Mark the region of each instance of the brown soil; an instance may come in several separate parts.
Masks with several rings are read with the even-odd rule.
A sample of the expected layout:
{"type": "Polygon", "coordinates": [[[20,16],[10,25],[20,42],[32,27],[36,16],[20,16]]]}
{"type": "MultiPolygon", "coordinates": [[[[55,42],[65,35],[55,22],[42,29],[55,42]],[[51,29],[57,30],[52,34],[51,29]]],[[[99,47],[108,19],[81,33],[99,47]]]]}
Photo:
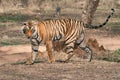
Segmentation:
{"type": "MultiPolygon", "coordinates": [[[[120,64],[118,63],[113,62],[99,61],[93,60],[92,62],[88,62],[84,59],[79,58],[81,57],[75,56],[71,59],[69,63],[64,63],[60,62],[58,58],[61,58],[62,59],[64,55],[54,54],[56,58],[56,62],[52,64],[51,65],[48,61],[48,59],[45,46],[40,46],[40,51],[44,53],[41,54],[42,56],[38,62],[37,62],[33,65],[26,65],[21,62],[27,59],[31,50],[30,45],[19,45],[17,46],[8,46],[0,47],[0,68],[0,80],[38,80],[76,80],[97,80],[119,80],[120,78],[120,64]]],[[[94,47],[98,47],[96,50],[96,51],[105,50],[106,48],[110,50],[115,50],[120,47],[120,43],[118,37],[116,39],[115,36],[112,40],[112,38],[107,38],[107,40],[104,38],[100,38],[96,40],[92,38],[92,39],[89,40],[89,42],[91,41],[97,43],[95,44],[89,44],[92,45],[94,47]],[[100,47],[100,45],[104,45],[104,47],[100,47]],[[105,41],[104,42],[104,43],[101,42],[105,41]],[[113,45],[115,46],[110,46],[113,45]]]]}
{"type": "Polygon", "coordinates": [[[120,78],[120,64],[116,63],[113,63],[101,61],[93,61],[89,63],[90,62],[80,61],[73,61],[75,62],[64,63],[56,62],[52,64],[50,64],[46,62],[42,62],[37,64],[37,63],[33,65],[5,65],[0,67],[0,80],[119,80],[120,78]]]}

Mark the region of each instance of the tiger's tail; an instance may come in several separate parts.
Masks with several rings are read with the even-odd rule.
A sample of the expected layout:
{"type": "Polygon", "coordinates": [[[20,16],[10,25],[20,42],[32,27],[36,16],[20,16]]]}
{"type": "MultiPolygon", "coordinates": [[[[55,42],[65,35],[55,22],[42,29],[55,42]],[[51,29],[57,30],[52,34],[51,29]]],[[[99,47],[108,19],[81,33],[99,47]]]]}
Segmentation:
{"type": "Polygon", "coordinates": [[[98,26],[84,24],[85,28],[96,29],[103,27],[105,24],[106,26],[106,24],[109,20],[111,17],[111,15],[112,17],[115,11],[112,7],[111,11],[113,12],[110,13],[105,21],[106,22],[101,23],[103,24],[97,25],[98,26]]]}

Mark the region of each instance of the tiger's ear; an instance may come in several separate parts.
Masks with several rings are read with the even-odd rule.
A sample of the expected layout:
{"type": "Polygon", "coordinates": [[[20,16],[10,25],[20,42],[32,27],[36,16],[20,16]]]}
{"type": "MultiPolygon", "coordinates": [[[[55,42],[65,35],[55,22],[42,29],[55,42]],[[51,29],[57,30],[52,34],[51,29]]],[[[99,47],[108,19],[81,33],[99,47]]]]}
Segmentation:
{"type": "Polygon", "coordinates": [[[24,27],[22,30],[23,35],[24,34],[26,33],[26,29],[24,27]]]}
{"type": "Polygon", "coordinates": [[[31,21],[33,26],[36,26],[38,23],[38,21],[31,21]]]}
{"type": "Polygon", "coordinates": [[[28,24],[25,22],[21,23],[22,28],[21,26],[21,29],[22,33],[25,34],[26,32],[26,27],[24,27],[28,24]]]}
{"type": "Polygon", "coordinates": [[[25,23],[24,21],[23,25],[27,25],[26,21],[25,23]]]}

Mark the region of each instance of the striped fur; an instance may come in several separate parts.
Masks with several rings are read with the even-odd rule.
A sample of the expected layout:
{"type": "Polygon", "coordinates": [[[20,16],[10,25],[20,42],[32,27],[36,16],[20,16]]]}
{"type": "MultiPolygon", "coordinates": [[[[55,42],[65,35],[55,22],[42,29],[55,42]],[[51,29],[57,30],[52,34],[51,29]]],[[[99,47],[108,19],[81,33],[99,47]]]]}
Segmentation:
{"type": "Polygon", "coordinates": [[[89,28],[94,29],[92,28],[96,29],[101,27],[105,25],[113,14],[114,10],[112,9],[113,12],[109,15],[104,23],[98,26],[86,26],[82,21],[78,21],[73,19],[66,19],[54,20],[38,21],[40,22],[36,21],[28,21],[28,22],[24,24],[22,29],[23,33],[27,36],[28,39],[29,37],[32,47],[32,49],[31,58],[29,62],[26,63],[31,64],[33,64],[35,59],[38,52],[38,49],[41,42],[44,42],[46,45],[46,50],[47,48],[49,58],[51,63],[55,61],[54,56],[52,54],[53,42],[59,40],[64,41],[64,44],[62,45],[65,45],[65,50],[68,55],[68,57],[66,61],[70,61],[69,60],[74,54],[73,55],[73,50],[75,46],[76,45],[77,45],[82,49],[88,53],[88,58],[90,62],[92,58],[92,51],[85,43],[84,36],[85,38],[84,28],[89,28]]]}

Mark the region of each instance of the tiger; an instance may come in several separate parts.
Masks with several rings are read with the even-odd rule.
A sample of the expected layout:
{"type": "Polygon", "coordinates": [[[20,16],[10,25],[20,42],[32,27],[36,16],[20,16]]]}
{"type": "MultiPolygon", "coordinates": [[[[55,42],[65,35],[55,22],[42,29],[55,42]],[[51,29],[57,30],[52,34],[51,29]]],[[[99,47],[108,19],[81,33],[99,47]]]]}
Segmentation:
{"type": "Polygon", "coordinates": [[[53,45],[54,47],[53,42],[56,41],[64,41],[63,45],[65,45],[65,51],[67,55],[67,60],[66,58],[65,62],[68,62],[74,54],[73,52],[75,45],[76,45],[83,50],[88,54],[88,61],[90,62],[92,59],[92,51],[86,43],[85,40],[85,34],[84,29],[87,28],[93,29],[97,29],[104,26],[109,21],[110,17],[114,14],[115,10],[113,9],[111,9],[112,11],[108,16],[106,20],[101,24],[97,26],[90,25],[86,25],[83,21],[72,19],[67,18],[61,19],[54,19],[38,21],[33,21],[33,20],[25,22],[24,23],[22,27],[22,31],[25,36],[30,40],[32,50],[30,58],[26,63],[27,64],[34,64],[36,57],[38,53],[38,49],[40,44],[43,43],[46,45],[46,49],[49,57],[49,62],[51,63],[55,62],[55,59],[53,55],[53,45]]]}

